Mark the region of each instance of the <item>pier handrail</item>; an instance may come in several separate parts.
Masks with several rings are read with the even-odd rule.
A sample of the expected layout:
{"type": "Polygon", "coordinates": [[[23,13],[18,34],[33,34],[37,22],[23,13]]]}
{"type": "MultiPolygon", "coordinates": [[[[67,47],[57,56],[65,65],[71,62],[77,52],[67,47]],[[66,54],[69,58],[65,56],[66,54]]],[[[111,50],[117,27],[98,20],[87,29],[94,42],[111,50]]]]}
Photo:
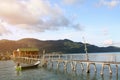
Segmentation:
{"type": "MultiPolygon", "coordinates": [[[[72,60],[86,60],[86,54],[46,54],[44,55],[46,59],[47,58],[54,60],[57,59],[72,60]]],[[[119,56],[120,56],[120,55],[118,55],[117,56],[114,54],[103,54],[105,53],[99,54],[91,54],[91,52],[88,56],[90,61],[111,61],[115,62],[120,61],[118,57],[119,56]],[[99,58],[98,59],[98,57],[99,57],[99,58]]]]}

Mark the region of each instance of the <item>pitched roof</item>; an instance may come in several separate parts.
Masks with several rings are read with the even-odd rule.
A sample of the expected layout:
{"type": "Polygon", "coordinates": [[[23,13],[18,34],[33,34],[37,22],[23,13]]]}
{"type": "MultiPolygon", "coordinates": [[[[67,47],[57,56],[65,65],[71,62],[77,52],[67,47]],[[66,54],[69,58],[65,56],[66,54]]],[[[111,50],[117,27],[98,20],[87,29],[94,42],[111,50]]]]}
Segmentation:
{"type": "Polygon", "coordinates": [[[37,48],[21,48],[17,49],[17,51],[39,51],[39,49],[37,48]]]}

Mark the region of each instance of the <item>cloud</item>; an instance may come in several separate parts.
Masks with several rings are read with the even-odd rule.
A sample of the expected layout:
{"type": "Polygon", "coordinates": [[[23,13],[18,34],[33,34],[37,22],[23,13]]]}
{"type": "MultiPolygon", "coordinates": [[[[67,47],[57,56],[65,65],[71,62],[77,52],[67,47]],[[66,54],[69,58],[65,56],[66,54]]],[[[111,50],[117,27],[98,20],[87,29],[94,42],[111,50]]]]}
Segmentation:
{"type": "Polygon", "coordinates": [[[75,24],[72,26],[75,26],[73,27],[77,29],[75,30],[83,30],[84,25],[83,27],[80,23],[75,24]]]}
{"type": "Polygon", "coordinates": [[[11,33],[7,28],[6,30],[6,26],[5,28],[0,22],[0,36],[2,36],[4,34],[11,34],[11,33]]]}
{"type": "Polygon", "coordinates": [[[105,47],[106,46],[116,46],[120,47],[120,42],[118,41],[114,41],[110,39],[106,40],[104,42],[105,47]]]}
{"type": "Polygon", "coordinates": [[[8,23],[12,25],[14,25],[23,29],[25,29],[29,31],[36,31],[41,32],[47,30],[56,30],[60,28],[61,27],[66,27],[73,26],[74,28],[79,26],[76,26],[72,25],[72,23],[69,19],[65,17],[63,10],[59,7],[60,6],[56,4],[52,4],[46,0],[0,0],[0,18],[1,18],[8,23]]]}
{"type": "Polygon", "coordinates": [[[99,3],[98,3],[95,5],[99,7],[100,6],[107,6],[109,8],[113,8],[120,5],[120,0],[100,0],[99,3]]]}
{"type": "Polygon", "coordinates": [[[113,43],[113,42],[110,38],[109,40],[105,40],[104,43],[106,45],[112,45],[113,43]]]}
{"type": "Polygon", "coordinates": [[[85,1],[86,0],[63,0],[63,4],[64,3],[68,5],[74,5],[78,4],[79,5],[85,1]]]}

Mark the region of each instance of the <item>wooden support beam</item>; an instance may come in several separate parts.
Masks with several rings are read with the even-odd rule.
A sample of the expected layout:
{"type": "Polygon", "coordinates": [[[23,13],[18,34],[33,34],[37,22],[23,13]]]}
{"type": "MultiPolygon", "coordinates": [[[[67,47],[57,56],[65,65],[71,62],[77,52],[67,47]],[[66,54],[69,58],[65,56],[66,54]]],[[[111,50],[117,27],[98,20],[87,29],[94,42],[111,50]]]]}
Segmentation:
{"type": "Polygon", "coordinates": [[[107,67],[108,65],[109,71],[109,73],[112,74],[112,72],[111,65],[108,63],[104,63],[102,64],[101,75],[103,75],[104,69],[105,64],[107,67]]]}

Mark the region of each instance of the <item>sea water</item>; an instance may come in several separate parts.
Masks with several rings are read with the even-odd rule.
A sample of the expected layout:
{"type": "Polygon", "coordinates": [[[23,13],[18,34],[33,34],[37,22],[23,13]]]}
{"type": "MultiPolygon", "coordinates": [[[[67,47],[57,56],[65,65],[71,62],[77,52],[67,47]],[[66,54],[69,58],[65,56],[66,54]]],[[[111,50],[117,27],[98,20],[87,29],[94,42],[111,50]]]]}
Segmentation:
{"type": "MultiPolygon", "coordinates": [[[[97,72],[94,72],[94,66],[91,65],[90,68],[90,73],[86,73],[86,72],[85,68],[83,71],[80,66],[81,65],[77,65],[76,71],[71,70],[70,65],[71,64],[68,64],[67,69],[68,70],[64,70],[63,65],[64,64],[60,64],[59,66],[59,70],[56,66],[56,63],[53,64],[53,66],[52,68],[49,64],[47,68],[42,68],[40,67],[36,69],[31,69],[20,71],[16,71],[14,67],[16,64],[11,60],[9,61],[0,61],[0,80],[120,80],[120,66],[118,65],[119,66],[118,71],[118,73],[115,72],[117,72],[116,69],[115,65],[111,65],[113,73],[114,74],[109,74],[109,70],[107,65],[104,70],[104,75],[102,76],[101,74],[100,76],[101,66],[99,63],[97,66],[97,72]]],[[[95,53],[98,54],[111,54],[120,55],[119,53],[95,53]]],[[[96,59],[100,57],[98,56],[96,56],[96,59]]],[[[84,66],[86,66],[85,64],[84,66]]]]}

